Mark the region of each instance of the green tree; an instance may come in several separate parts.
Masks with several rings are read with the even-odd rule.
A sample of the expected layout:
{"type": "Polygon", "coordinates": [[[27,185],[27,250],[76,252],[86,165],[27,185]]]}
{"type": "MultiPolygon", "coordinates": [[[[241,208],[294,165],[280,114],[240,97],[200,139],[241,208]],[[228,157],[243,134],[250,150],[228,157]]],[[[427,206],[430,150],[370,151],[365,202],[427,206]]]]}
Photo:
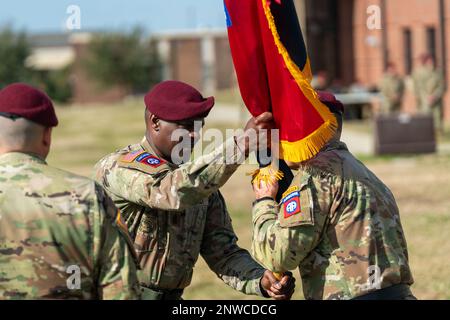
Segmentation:
{"type": "Polygon", "coordinates": [[[0,31],[0,88],[14,82],[25,82],[29,80],[32,72],[26,67],[25,62],[31,51],[30,45],[29,45],[26,34],[23,32],[16,33],[11,28],[7,27],[0,31]]]}
{"type": "Polygon", "coordinates": [[[58,70],[34,71],[30,83],[40,88],[46,92],[48,96],[52,98],[53,101],[61,103],[68,103],[73,96],[73,92],[70,80],[72,64],[66,67],[58,70]]]}
{"type": "Polygon", "coordinates": [[[88,46],[88,52],[83,64],[87,72],[102,85],[106,87],[110,87],[116,85],[122,86],[132,93],[141,93],[147,91],[150,86],[160,81],[161,77],[161,68],[159,59],[156,51],[149,41],[144,40],[143,34],[140,29],[136,29],[129,33],[114,33],[100,34],[95,36],[88,46]]]}
{"type": "Polygon", "coordinates": [[[72,91],[69,81],[71,71],[70,66],[60,70],[36,70],[26,66],[26,61],[32,52],[32,49],[25,32],[17,32],[9,27],[5,27],[0,32],[0,89],[14,82],[25,82],[35,86],[43,90],[55,101],[64,103],[68,102],[72,95],[72,91]]]}

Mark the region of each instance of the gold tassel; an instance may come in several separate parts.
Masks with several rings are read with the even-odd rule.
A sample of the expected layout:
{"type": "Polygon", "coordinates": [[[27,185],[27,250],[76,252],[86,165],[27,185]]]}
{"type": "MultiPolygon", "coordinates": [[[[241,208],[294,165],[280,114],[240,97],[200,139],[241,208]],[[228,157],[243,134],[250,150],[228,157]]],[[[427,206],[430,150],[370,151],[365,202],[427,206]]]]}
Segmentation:
{"type": "Polygon", "coordinates": [[[276,273],[274,272],[273,274],[275,278],[279,281],[281,281],[284,276],[284,274],[282,273],[276,273]]]}
{"type": "Polygon", "coordinates": [[[248,174],[252,176],[252,184],[255,184],[260,185],[261,181],[263,181],[267,184],[272,185],[274,182],[282,180],[284,176],[283,172],[274,168],[272,165],[271,165],[258,169],[253,172],[248,174]]]}
{"type": "Polygon", "coordinates": [[[326,122],[313,133],[307,137],[306,137],[301,140],[293,142],[285,141],[284,140],[280,141],[280,158],[289,161],[297,163],[305,161],[310,159],[316,155],[321,149],[334,135],[337,128],[337,123],[333,122],[326,122]]]}

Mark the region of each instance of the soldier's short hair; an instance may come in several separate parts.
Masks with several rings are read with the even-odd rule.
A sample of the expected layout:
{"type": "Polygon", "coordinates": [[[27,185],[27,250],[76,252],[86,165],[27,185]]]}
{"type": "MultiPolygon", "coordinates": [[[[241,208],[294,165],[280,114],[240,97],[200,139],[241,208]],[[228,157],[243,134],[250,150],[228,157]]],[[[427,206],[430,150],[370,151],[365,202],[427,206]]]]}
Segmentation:
{"type": "Polygon", "coordinates": [[[22,118],[18,118],[14,119],[6,117],[0,116],[0,146],[5,147],[13,148],[19,150],[23,148],[34,147],[42,138],[42,134],[45,130],[44,126],[38,124],[26,119],[22,118]]]}

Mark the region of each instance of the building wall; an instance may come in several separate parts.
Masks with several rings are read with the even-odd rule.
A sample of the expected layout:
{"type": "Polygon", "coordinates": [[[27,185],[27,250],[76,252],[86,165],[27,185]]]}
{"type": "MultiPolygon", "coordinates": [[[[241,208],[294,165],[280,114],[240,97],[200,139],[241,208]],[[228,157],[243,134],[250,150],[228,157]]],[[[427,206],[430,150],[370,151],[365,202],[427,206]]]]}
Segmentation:
{"type": "Polygon", "coordinates": [[[334,85],[347,86],[353,83],[355,77],[354,73],[353,26],[353,7],[354,0],[306,0],[305,3],[306,14],[299,16],[301,20],[306,18],[306,29],[303,25],[302,30],[307,42],[308,51],[311,61],[311,66],[314,73],[325,71],[330,80],[334,80],[334,85]]]}
{"type": "Polygon", "coordinates": [[[122,100],[128,94],[124,88],[118,86],[106,89],[100,84],[93,80],[86,72],[82,64],[87,52],[87,43],[72,43],[76,57],[74,61],[70,82],[71,81],[73,92],[72,102],[84,104],[91,103],[113,103],[122,100]]]}
{"type": "Polygon", "coordinates": [[[353,23],[354,25],[354,56],[355,82],[360,82],[365,85],[370,86],[376,85],[381,77],[383,72],[382,30],[369,30],[367,26],[367,21],[368,17],[367,12],[367,8],[372,5],[376,5],[381,6],[381,0],[355,0],[354,5],[353,23]]]}
{"type": "MultiPolygon", "coordinates": [[[[367,23],[368,16],[367,9],[370,5],[377,5],[382,7],[382,0],[355,0],[353,22],[354,27],[355,79],[368,86],[377,85],[383,74],[385,60],[396,64],[401,74],[406,78],[407,90],[403,107],[405,111],[415,111],[415,101],[411,78],[406,69],[405,58],[404,32],[405,28],[411,29],[412,39],[412,53],[413,71],[419,64],[420,56],[427,51],[427,27],[433,27],[436,31],[436,56],[438,65],[442,66],[443,59],[442,54],[439,6],[439,0],[385,0],[385,16],[382,16],[384,29],[387,39],[386,45],[387,53],[387,60],[384,56],[383,45],[383,30],[369,30],[367,23]]],[[[445,12],[446,18],[447,38],[447,66],[449,66],[450,58],[449,50],[450,46],[450,1],[445,0],[446,6],[445,12]]],[[[450,92],[448,89],[445,100],[446,119],[450,121],[450,92]]],[[[447,81],[450,81],[447,71],[447,81]]]]}
{"type": "Polygon", "coordinates": [[[228,38],[224,37],[215,39],[216,71],[216,89],[219,90],[229,89],[233,87],[235,83],[235,73],[228,38]]]}
{"type": "Polygon", "coordinates": [[[445,38],[447,39],[446,54],[446,63],[447,69],[446,68],[447,89],[447,93],[444,101],[445,105],[445,117],[448,123],[449,121],[450,123],[450,1],[446,0],[444,2],[444,7],[445,5],[444,11],[446,31],[445,38]]]}
{"type": "Polygon", "coordinates": [[[154,39],[159,48],[159,53],[164,66],[164,80],[176,80],[186,82],[202,91],[206,95],[214,95],[216,91],[231,89],[234,85],[234,68],[227,35],[225,31],[219,34],[208,33],[172,35],[159,37],[154,39]]]}
{"type": "Polygon", "coordinates": [[[171,41],[171,56],[172,74],[171,76],[173,80],[177,80],[185,82],[197,88],[202,88],[202,70],[203,68],[201,56],[201,42],[196,39],[176,39],[171,41]]]}

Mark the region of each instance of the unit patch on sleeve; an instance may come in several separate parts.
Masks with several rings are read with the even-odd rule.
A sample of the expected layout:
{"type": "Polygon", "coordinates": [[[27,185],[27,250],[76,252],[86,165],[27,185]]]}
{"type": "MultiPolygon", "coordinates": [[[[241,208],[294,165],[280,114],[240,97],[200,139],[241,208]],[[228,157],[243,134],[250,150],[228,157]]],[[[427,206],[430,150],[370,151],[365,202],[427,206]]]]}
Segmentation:
{"type": "Polygon", "coordinates": [[[138,157],[135,161],[136,161],[145,165],[148,165],[152,167],[156,168],[160,166],[164,163],[164,160],[160,159],[153,155],[147,153],[138,157]]]}
{"type": "Polygon", "coordinates": [[[145,173],[150,173],[150,174],[159,172],[167,162],[148,152],[141,149],[139,150],[130,152],[121,156],[119,160],[119,166],[124,168],[135,169],[141,171],[145,173]]]}
{"type": "Polygon", "coordinates": [[[313,205],[311,200],[310,191],[305,185],[304,187],[294,186],[290,187],[283,195],[282,199],[280,203],[279,219],[281,227],[287,228],[305,225],[314,225],[313,205]]]}
{"type": "Polygon", "coordinates": [[[284,212],[284,217],[287,218],[301,213],[301,209],[300,196],[299,187],[295,186],[290,188],[283,194],[283,197],[281,201],[284,212]]]}

